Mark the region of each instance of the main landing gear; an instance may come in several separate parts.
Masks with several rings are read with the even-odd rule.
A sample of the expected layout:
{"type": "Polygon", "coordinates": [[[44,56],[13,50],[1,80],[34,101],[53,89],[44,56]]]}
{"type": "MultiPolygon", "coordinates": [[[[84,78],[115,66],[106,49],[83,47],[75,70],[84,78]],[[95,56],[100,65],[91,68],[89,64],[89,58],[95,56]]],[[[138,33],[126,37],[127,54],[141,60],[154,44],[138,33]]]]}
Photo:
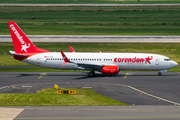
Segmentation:
{"type": "Polygon", "coordinates": [[[158,76],[161,76],[162,75],[161,72],[158,72],[158,76]]]}
{"type": "Polygon", "coordinates": [[[91,77],[95,75],[95,73],[96,72],[92,71],[90,72],[89,73],[89,77],[91,77]]]}

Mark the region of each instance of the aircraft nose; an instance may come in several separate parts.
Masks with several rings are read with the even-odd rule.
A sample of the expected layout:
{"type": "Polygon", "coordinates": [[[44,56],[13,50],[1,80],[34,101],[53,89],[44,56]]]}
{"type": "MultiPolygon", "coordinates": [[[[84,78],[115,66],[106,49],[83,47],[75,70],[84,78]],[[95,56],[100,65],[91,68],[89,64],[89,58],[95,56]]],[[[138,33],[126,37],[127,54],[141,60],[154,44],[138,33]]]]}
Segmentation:
{"type": "Polygon", "coordinates": [[[172,66],[174,67],[178,66],[178,63],[174,61],[172,61],[172,66]]]}

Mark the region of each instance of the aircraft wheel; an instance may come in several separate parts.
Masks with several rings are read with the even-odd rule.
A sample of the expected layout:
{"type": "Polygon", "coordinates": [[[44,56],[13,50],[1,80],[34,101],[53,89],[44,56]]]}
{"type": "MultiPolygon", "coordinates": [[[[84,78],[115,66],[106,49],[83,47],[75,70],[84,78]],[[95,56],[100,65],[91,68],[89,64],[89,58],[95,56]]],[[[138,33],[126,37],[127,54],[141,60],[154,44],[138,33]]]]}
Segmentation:
{"type": "Polygon", "coordinates": [[[91,77],[94,76],[95,72],[94,71],[90,71],[92,72],[89,72],[89,76],[91,77]]]}
{"type": "Polygon", "coordinates": [[[162,75],[160,71],[158,74],[158,76],[161,76],[162,75]]]}

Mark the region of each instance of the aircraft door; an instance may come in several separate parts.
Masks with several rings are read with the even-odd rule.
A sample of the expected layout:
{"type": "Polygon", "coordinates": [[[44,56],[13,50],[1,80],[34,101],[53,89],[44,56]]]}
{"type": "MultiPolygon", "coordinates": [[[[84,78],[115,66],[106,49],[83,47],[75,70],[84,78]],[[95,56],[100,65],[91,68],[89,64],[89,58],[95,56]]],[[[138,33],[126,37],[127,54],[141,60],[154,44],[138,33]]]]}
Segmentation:
{"type": "Polygon", "coordinates": [[[41,56],[39,54],[37,57],[37,64],[38,66],[41,62],[41,56]]]}
{"type": "Polygon", "coordinates": [[[156,57],[155,62],[156,65],[159,65],[159,57],[156,57]]]}

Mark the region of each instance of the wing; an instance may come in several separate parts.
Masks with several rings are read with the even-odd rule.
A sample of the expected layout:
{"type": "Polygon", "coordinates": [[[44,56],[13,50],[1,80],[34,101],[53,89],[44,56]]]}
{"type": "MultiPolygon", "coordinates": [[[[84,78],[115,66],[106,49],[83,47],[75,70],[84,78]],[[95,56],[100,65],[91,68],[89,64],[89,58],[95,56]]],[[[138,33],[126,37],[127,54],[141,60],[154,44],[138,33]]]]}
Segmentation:
{"type": "Polygon", "coordinates": [[[67,63],[72,63],[77,65],[77,68],[82,69],[86,69],[91,70],[91,69],[95,70],[99,70],[102,69],[103,66],[113,65],[111,64],[103,64],[97,63],[91,64],[93,63],[89,64],[91,63],[84,63],[74,62],[70,61],[62,51],[60,51],[64,60],[64,64],[61,66],[63,66],[67,63]]]}
{"type": "Polygon", "coordinates": [[[92,69],[97,70],[101,69],[103,65],[98,64],[94,64],[84,63],[74,63],[78,65],[76,66],[81,69],[87,69],[91,70],[92,69]]]}

